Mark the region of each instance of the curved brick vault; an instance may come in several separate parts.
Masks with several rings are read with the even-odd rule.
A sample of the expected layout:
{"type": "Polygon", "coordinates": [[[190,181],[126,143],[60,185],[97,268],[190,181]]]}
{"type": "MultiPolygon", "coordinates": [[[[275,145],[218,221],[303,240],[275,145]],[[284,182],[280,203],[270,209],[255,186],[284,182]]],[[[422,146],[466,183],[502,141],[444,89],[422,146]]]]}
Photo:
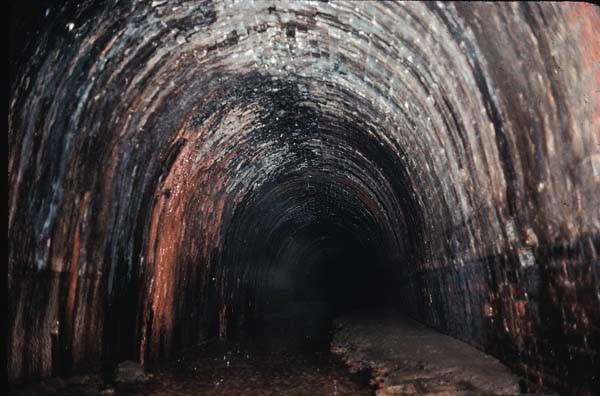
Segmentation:
{"type": "Polygon", "coordinates": [[[56,374],[89,370],[104,362],[130,358],[151,364],[209,336],[233,337],[256,331],[262,314],[306,294],[331,286],[328,299],[342,308],[345,294],[361,292],[367,304],[400,308],[416,319],[486,351],[536,382],[583,395],[599,384],[600,314],[600,45],[600,10],[590,4],[465,4],[333,2],[124,2],[109,6],[89,1],[50,9],[18,55],[9,100],[9,379],[14,382],[56,374]],[[362,279],[361,290],[334,286],[334,279],[346,279],[351,285],[362,279]],[[323,269],[329,256],[345,258],[323,269]]]}

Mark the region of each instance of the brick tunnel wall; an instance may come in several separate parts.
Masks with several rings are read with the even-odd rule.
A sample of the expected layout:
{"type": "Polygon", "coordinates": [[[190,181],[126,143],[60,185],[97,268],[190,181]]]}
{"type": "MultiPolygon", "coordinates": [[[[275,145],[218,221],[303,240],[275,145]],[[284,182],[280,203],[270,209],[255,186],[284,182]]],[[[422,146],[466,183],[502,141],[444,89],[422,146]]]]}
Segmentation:
{"type": "MultiPolygon", "coordinates": [[[[496,136],[506,192],[501,200],[473,205],[466,219],[447,226],[437,237],[446,245],[406,278],[405,298],[415,298],[413,314],[438,328],[485,350],[534,378],[543,377],[545,384],[559,387],[566,380],[581,392],[592,382],[595,389],[600,385],[598,371],[600,345],[597,341],[600,321],[598,306],[598,219],[600,215],[596,204],[598,187],[598,160],[597,143],[600,136],[598,98],[599,49],[597,40],[589,39],[599,32],[598,8],[587,4],[572,5],[552,11],[548,8],[509,5],[474,7],[463,4],[456,7],[475,38],[491,77],[498,106],[498,113],[490,117],[496,130],[507,131],[503,137],[496,136]],[[569,55],[559,49],[570,39],[585,59],[570,65],[569,55]],[[482,220],[478,228],[489,229],[494,217],[497,213],[498,227],[480,243],[472,224],[482,220]],[[586,154],[585,146],[595,141],[596,147],[586,154]],[[585,134],[593,140],[586,143],[585,134]],[[586,195],[590,200],[586,210],[586,195]]],[[[464,40],[464,31],[454,31],[458,40],[464,40]]]]}
{"type": "Polygon", "coordinates": [[[330,216],[329,228],[342,231],[383,256],[378,270],[386,280],[387,299],[421,321],[488,352],[535,381],[583,395],[599,385],[600,287],[598,280],[600,241],[600,88],[599,8],[585,4],[482,4],[331,2],[122,2],[110,9],[98,2],[71,3],[39,9],[38,24],[14,62],[9,111],[9,379],[13,382],[97,368],[102,362],[133,358],[150,364],[215,333],[225,337],[253,313],[239,301],[259,301],[261,263],[243,258],[258,256],[260,241],[279,246],[293,229],[310,229],[313,219],[330,216]]]}

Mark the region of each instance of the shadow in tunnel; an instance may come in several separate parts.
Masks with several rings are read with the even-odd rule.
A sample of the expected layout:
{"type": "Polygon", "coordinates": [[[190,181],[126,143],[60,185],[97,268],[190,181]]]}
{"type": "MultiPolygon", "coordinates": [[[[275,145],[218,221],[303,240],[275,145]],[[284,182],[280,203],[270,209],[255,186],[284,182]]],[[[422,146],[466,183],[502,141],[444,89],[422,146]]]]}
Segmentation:
{"type": "Polygon", "coordinates": [[[229,230],[222,281],[224,285],[235,283],[236,287],[229,287],[225,296],[226,306],[247,307],[247,312],[227,311],[227,339],[245,338],[263,344],[265,348],[280,349],[329,346],[332,319],[356,311],[384,309],[392,298],[387,282],[394,274],[385,265],[385,254],[391,250],[384,234],[385,225],[378,223],[378,214],[369,209],[369,202],[362,201],[357,193],[335,180],[311,178],[311,171],[297,177],[287,178],[275,188],[257,193],[255,199],[237,211],[229,230]]]}
{"type": "Polygon", "coordinates": [[[358,311],[382,309],[386,303],[381,291],[381,265],[379,256],[373,253],[375,247],[367,248],[351,236],[342,234],[327,234],[325,226],[315,226],[313,230],[313,240],[306,242],[306,253],[299,256],[299,267],[289,280],[275,269],[269,275],[268,285],[278,291],[269,296],[263,312],[259,316],[250,331],[254,339],[276,348],[329,347],[332,320],[336,317],[358,311]]]}

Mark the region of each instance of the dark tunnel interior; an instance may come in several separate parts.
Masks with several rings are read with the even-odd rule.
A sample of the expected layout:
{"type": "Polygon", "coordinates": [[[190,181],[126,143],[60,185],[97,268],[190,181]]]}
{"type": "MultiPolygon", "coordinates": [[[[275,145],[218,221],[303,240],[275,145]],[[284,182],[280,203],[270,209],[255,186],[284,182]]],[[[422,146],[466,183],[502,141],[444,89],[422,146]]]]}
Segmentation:
{"type": "MultiPolygon", "coordinates": [[[[347,92],[326,91],[330,108],[319,106],[315,109],[301,103],[315,101],[309,97],[298,100],[299,95],[296,89],[271,83],[276,97],[268,97],[266,107],[270,109],[263,119],[267,129],[257,131],[256,139],[267,144],[282,145],[286,151],[282,164],[260,187],[248,193],[236,208],[225,234],[221,272],[213,273],[214,281],[226,287],[237,283],[236,291],[221,304],[228,307],[226,313],[229,322],[217,331],[236,334],[246,321],[266,337],[265,326],[287,334],[293,328],[300,336],[328,328],[326,323],[339,314],[349,310],[392,306],[391,295],[385,296],[386,287],[392,287],[397,270],[390,262],[403,256],[407,262],[418,253],[418,210],[411,198],[404,170],[394,151],[376,140],[369,124],[369,116],[354,114],[351,108],[345,109],[343,118],[332,112],[362,101],[347,92]],[[340,95],[344,101],[334,105],[340,95]],[[414,230],[412,235],[407,232],[407,226],[414,230]],[[298,323],[305,323],[307,327],[298,327],[298,323]]],[[[251,98],[262,103],[265,97],[251,98]]],[[[364,104],[363,112],[369,112],[369,106],[364,104]]],[[[239,169],[251,165],[239,164],[239,169]]]]}
{"type": "MultiPolygon", "coordinates": [[[[17,385],[115,368],[119,362],[132,361],[151,371],[193,347],[215,340],[256,342],[293,348],[315,342],[327,349],[350,332],[350,318],[384,314],[448,336],[492,357],[528,383],[569,394],[590,395],[600,387],[600,98],[600,10],[586,3],[486,3],[306,1],[288,2],[234,1],[119,1],[112,5],[96,0],[40,2],[34,0],[12,5],[8,131],[8,382],[17,385]]],[[[401,336],[400,326],[386,334],[382,319],[376,333],[359,322],[356,334],[382,349],[401,336]]],[[[372,368],[377,387],[391,386],[394,375],[372,368]]],[[[359,348],[344,347],[346,365],[359,348]]]]}
{"type": "MultiPolygon", "coordinates": [[[[228,305],[237,308],[247,306],[250,315],[255,316],[254,331],[265,335],[265,319],[276,320],[271,325],[287,334],[294,328],[302,337],[319,329],[326,334],[328,329],[327,322],[334,317],[352,310],[381,307],[390,303],[383,292],[391,272],[385,265],[384,252],[392,250],[393,246],[385,245],[385,228],[369,210],[369,202],[361,202],[357,192],[349,191],[326,175],[305,171],[300,175],[288,178],[276,186],[284,191],[260,191],[248,208],[243,203],[228,230],[224,252],[228,252],[223,268],[231,268],[231,273],[224,274],[227,283],[235,281],[244,285],[236,302],[235,295],[228,305]],[[306,323],[307,328],[298,327],[298,323],[306,323]],[[277,317],[284,322],[278,324],[277,317]],[[318,326],[311,331],[311,326],[318,326]]],[[[237,316],[234,311],[227,316],[231,319],[237,316]]]]}

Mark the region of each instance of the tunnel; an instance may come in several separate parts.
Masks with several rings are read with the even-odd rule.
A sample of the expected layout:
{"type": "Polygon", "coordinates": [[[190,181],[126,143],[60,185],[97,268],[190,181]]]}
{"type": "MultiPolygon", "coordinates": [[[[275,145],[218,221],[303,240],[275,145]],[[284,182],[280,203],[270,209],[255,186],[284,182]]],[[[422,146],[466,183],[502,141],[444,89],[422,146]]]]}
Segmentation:
{"type": "Polygon", "coordinates": [[[8,136],[8,288],[7,363],[9,382],[16,385],[104,370],[129,359],[150,370],[209,340],[258,340],[267,345],[279,340],[295,343],[331,337],[337,317],[382,312],[405,317],[493,357],[528,382],[562,394],[593,395],[600,387],[600,47],[600,8],[587,3],[506,3],[295,1],[33,1],[13,5],[10,36],[8,136]]]}

